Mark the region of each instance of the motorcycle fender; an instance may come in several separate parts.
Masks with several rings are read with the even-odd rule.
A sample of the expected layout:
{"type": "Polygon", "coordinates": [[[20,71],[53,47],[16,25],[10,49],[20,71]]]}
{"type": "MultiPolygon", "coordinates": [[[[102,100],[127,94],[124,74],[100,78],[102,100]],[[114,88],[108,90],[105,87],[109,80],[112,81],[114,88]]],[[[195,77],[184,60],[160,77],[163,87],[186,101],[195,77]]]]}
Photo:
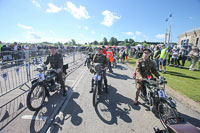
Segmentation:
{"type": "Polygon", "coordinates": [[[159,100],[163,101],[167,102],[170,106],[170,107],[175,108],[176,106],[176,105],[173,101],[166,97],[159,98],[161,99],[159,100]]]}
{"type": "Polygon", "coordinates": [[[32,85],[38,81],[38,79],[36,79],[32,81],[31,82],[32,85]]]}
{"type": "Polygon", "coordinates": [[[35,80],[34,80],[31,82],[33,87],[34,83],[35,84],[43,85],[43,82],[39,82],[39,80],[37,79],[35,80]]]}

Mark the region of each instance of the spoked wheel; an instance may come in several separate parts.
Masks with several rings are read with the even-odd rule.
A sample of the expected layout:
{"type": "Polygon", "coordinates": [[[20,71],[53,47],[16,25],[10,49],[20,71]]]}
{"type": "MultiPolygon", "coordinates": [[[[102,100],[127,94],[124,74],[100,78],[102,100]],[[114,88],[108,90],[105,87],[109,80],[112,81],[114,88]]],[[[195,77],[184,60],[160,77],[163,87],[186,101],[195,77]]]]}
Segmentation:
{"type": "Polygon", "coordinates": [[[62,76],[64,83],[66,79],[66,77],[65,73],[62,73],[62,76]]]}
{"type": "Polygon", "coordinates": [[[167,128],[166,124],[167,124],[169,125],[175,123],[179,122],[178,121],[178,119],[172,119],[169,121],[166,122],[168,123],[165,123],[166,120],[170,118],[178,118],[178,113],[176,109],[177,108],[172,108],[167,102],[163,101],[161,101],[158,106],[158,110],[159,116],[161,122],[165,129],[166,128],[167,128]]]}
{"type": "Polygon", "coordinates": [[[26,99],[28,109],[32,111],[36,111],[41,107],[44,102],[46,95],[45,88],[41,85],[37,83],[35,84],[31,87],[31,89],[28,94],[27,97],[27,101],[26,99]]]}
{"type": "Polygon", "coordinates": [[[92,100],[94,108],[95,107],[97,103],[98,99],[97,95],[98,97],[98,86],[96,85],[94,85],[93,90],[93,99],[92,100]]]}
{"type": "Polygon", "coordinates": [[[90,61],[87,61],[87,67],[90,68],[90,61]]]}

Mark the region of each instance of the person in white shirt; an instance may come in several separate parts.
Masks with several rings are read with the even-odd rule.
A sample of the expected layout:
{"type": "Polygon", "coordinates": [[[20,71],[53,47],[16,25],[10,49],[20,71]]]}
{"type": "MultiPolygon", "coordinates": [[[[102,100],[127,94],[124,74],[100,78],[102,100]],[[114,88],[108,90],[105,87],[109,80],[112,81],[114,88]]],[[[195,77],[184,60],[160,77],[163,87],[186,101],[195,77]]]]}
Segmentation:
{"type": "Polygon", "coordinates": [[[172,65],[177,65],[178,52],[176,48],[175,47],[172,51],[172,65]]]}

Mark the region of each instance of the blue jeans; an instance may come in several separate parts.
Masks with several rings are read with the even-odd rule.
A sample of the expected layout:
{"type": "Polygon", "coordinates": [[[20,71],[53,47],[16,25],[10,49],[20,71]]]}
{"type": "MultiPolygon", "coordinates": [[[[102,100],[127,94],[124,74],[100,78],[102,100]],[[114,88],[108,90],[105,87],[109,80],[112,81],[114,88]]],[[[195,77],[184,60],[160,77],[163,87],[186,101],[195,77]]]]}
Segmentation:
{"type": "Polygon", "coordinates": [[[156,66],[156,70],[159,70],[159,60],[157,59],[155,59],[153,60],[156,66]]]}

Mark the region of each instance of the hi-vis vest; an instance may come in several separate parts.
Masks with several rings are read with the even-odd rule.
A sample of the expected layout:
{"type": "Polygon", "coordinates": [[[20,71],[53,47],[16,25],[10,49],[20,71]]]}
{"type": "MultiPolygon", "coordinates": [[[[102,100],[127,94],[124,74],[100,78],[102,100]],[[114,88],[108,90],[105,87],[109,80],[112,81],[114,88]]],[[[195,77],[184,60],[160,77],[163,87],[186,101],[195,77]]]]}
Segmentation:
{"type": "Polygon", "coordinates": [[[160,60],[161,58],[162,60],[165,56],[165,55],[167,48],[165,48],[161,50],[160,60]]]}
{"type": "Polygon", "coordinates": [[[113,59],[114,60],[112,51],[107,51],[107,57],[111,63],[112,61],[113,63],[113,59]]]}

